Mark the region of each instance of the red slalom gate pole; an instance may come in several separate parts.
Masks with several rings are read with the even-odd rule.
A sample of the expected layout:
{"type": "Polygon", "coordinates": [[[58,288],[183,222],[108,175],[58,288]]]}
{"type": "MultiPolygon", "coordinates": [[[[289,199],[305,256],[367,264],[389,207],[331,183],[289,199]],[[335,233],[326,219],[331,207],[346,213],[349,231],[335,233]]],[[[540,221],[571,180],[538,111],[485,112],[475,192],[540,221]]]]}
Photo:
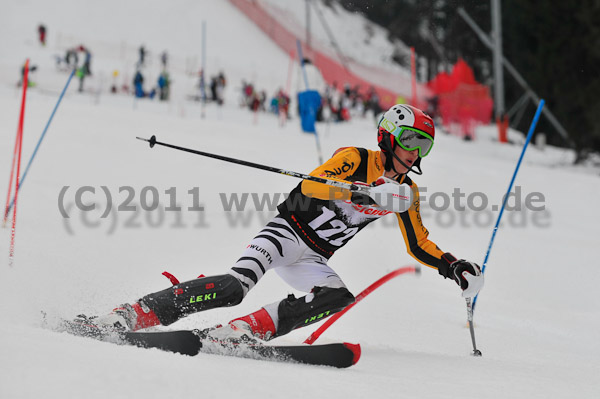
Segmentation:
{"type": "MultiPolygon", "coordinates": [[[[17,154],[19,150],[19,138],[22,132],[21,118],[20,116],[17,132],[13,154],[12,164],[11,169],[8,188],[6,204],[3,219],[3,227],[5,226],[7,221],[9,210],[9,205],[12,191],[14,174],[14,170],[17,158],[17,154]]],[[[24,88],[23,96],[25,96],[25,92],[27,85],[27,81],[29,65],[29,59],[26,59],[24,74],[22,83],[24,88]]],[[[24,97],[21,108],[21,113],[23,113],[24,97]]]]}
{"type": "Polygon", "coordinates": [[[13,154],[13,157],[11,169],[9,181],[9,186],[8,186],[6,203],[3,218],[3,227],[5,226],[7,221],[9,210],[9,206],[12,190],[13,185],[14,171],[17,155],[19,144],[19,128],[17,132],[13,154]]]}
{"type": "MultiPolygon", "coordinates": [[[[19,185],[20,166],[21,162],[22,145],[24,118],[25,107],[28,82],[29,59],[26,59],[23,81],[23,90],[21,108],[19,120],[19,124],[17,134],[17,144],[15,147],[15,154],[17,159],[16,166],[16,178],[15,191],[11,237],[9,257],[9,266],[12,266],[14,258],[15,239],[16,229],[16,220],[19,185]]],[[[12,182],[12,175],[11,180],[12,182]]]]}
{"type": "Polygon", "coordinates": [[[320,336],[327,329],[343,315],[372,292],[388,281],[402,274],[408,273],[412,273],[416,274],[420,273],[420,266],[407,266],[395,270],[387,274],[362,291],[356,298],[354,302],[346,307],[341,311],[335,314],[328,319],[303,342],[306,344],[313,344],[320,336]]]}

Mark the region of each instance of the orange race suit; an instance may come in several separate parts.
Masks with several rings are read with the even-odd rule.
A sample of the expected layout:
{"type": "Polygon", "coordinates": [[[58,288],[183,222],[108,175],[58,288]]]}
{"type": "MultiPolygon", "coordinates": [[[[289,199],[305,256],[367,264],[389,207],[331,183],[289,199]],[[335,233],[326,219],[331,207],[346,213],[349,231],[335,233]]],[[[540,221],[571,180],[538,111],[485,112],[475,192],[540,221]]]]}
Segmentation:
{"type": "MultiPolygon", "coordinates": [[[[321,183],[305,180],[292,190],[287,199],[278,206],[278,210],[281,215],[310,248],[328,259],[335,251],[345,245],[351,238],[368,224],[392,212],[379,207],[371,200],[369,204],[362,198],[357,198],[348,190],[334,187],[321,183]]],[[[450,253],[445,253],[434,243],[428,239],[429,232],[423,225],[419,210],[420,204],[418,187],[408,176],[402,175],[397,178],[398,183],[407,184],[412,188],[413,202],[408,211],[396,214],[404,239],[408,253],[422,264],[438,270],[439,274],[449,278],[449,265],[457,259],[450,253]]],[[[380,151],[373,151],[362,148],[348,147],[337,152],[332,158],[313,171],[310,175],[349,182],[362,182],[371,184],[384,174],[380,151]]]]}

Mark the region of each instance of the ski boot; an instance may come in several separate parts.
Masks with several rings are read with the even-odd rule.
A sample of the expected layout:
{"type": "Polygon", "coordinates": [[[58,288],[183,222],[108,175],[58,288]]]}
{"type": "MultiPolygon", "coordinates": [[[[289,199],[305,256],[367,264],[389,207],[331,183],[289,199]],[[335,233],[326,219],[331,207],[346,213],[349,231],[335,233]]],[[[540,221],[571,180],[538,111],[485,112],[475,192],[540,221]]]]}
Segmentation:
{"type": "Polygon", "coordinates": [[[237,346],[241,344],[250,345],[259,345],[264,343],[273,337],[275,333],[275,326],[273,321],[267,311],[263,307],[260,310],[249,315],[232,320],[225,326],[220,325],[200,331],[199,335],[201,339],[227,347],[237,346]]]}
{"type": "Polygon", "coordinates": [[[110,313],[106,315],[89,317],[85,315],[79,315],[71,322],[67,322],[67,329],[71,332],[76,333],[80,335],[98,338],[108,335],[121,333],[129,331],[135,331],[153,326],[160,325],[160,323],[154,312],[146,307],[142,301],[132,304],[124,304],[116,308],[110,313]]]}

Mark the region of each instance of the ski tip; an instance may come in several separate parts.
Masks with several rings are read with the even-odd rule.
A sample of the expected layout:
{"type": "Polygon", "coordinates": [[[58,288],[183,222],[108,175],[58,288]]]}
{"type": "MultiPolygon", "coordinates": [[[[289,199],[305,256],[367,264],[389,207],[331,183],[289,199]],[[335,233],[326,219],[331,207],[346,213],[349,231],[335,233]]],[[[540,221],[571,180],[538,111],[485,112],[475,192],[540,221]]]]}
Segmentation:
{"type": "Polygon", "coordinates": [[[360,344],[355,344],[344,342],[343,345],[353,353],[353,356],[352,365],[355,365],[359,360],[361,356],[361,349],[360,344]]]}
{"type": "Polygon", "coordinates": [[[421,267],[419,265],[415,265],[414,268],[415,269],[414,272],[415,275],[420,276],[421,274],[421,267]]]}

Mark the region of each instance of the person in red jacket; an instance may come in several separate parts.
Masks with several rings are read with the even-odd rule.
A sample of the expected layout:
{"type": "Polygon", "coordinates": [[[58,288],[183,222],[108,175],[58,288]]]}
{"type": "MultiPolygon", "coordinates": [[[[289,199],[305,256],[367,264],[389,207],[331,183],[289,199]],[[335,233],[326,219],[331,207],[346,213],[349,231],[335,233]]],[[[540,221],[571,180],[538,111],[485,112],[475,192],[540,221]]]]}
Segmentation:
{"type": "Polygon", "coordinates": [[[255,312],[208,330],[207,334],[217,340],[255,339],[266,340],[281,336],[297,328],[308,325],[341,310],[356,300],[340,277],[328,264],[328,260],[340,248],[344,246],[367,225],[385,215],[395,212],[408,253],[418,261],[457,283],[464,297],[474,297],[482,287],[484,279],[477,264],[456,257],[442,250],[428,238],[429,233],[422,222],[418,187],[407,173],[421,174],[420,162],[431,152],[434,143],[435,131],[433,120],[414,106],[397,104],[390,108],[379,121],[377,136],[379,151],[353,147],[342,148],[330,159],[310,174],[368,186],[361,194],[304,179],[278,207],[279,214],[254,237],[235,264],[224,274],[196,279],[174,285],[164,290],[146,295],[132,304],[122,305],[107,315],[83,322],[103,328],[134,331],[156,325],[169,325],[186,316],[204,310],[239,304],[269,270],[274,270],[290,287],[308,294],[299,298],[292,295],[264,306],[255,312]]]}

